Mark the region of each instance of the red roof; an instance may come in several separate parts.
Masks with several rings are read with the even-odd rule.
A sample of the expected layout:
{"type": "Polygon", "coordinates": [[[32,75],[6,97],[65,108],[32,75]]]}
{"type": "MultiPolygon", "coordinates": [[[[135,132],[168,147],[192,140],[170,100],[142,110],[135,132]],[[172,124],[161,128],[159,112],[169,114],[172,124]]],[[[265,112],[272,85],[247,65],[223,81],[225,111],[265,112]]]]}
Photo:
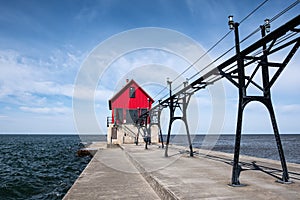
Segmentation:
{"type": "Polygon", "coordinates": [[[149,98],[152,103],[154,102],[153,98],[141,87],[132,79],[133,80],[128,81],[126,85],[118,92],[109,100],[109,108],[111,111],[111,102],[118,98],[119,96],[133,84],[136,84],[147,97],[149,98]]]}

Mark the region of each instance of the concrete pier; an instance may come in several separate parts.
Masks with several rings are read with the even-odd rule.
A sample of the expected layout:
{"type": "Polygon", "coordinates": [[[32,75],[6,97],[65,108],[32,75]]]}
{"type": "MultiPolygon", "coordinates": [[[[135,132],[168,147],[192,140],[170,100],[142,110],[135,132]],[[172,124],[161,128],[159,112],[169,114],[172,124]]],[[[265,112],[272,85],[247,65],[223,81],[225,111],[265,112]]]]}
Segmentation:
{"type": "Polygon", "coordinates": [[[281,177],[281,171],[280,162],[271,160],[245,156],[241,156],[241,163],[242,169],[240,177],[241,183],[247,185],[244,187],[234,187],[227,185],[230,183],[232,166],[231,164],[233,155],[220,152],[197,150],[195,157],[189,157],[189,154],[186,152],[187,148],[175,146],[170,146],[169,151],[169,157],[164,158],[164,150],[155,145],[151,145],[148,150],[145,150],[143,145],[138,146],[131,144],[119,146],[122,148],[101,148],[96,154],[83,172],[63,199],[175,199],[300,199],[300,165],[296,164],[288,163],[289,170],[292,184],[282,184],[275,181],[281,177]]]}

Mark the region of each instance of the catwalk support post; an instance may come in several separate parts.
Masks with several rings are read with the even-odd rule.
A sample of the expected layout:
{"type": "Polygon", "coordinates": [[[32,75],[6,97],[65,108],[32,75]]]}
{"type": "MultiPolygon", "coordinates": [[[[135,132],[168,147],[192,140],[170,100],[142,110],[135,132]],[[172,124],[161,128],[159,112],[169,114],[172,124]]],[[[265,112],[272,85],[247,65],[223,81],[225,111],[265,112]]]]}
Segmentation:
{"type": "Polygon", "coordinates": [[[168,157],[168,146],[169,146],[171,130],[173,121],[174,121],[174,107],[173,109],[174,104],[174,100],[172,96],[172,86],[171,88],[172,81],[169,80],[169,78],[167,78],[167,83],[169,86],[169,94],[170,98],[169,103],[169,112],[170,110],[169,117],[169,123],[168,130],[167,139],[165,147],[165,157],[168,157]]]}
{"type": "MultiPolygon", "coordinates": [[[[245,65],[244,60],[248,57],[240,52],[239,29],[238,31],[239,24],[232,21],[232,16],[229,16],[229,24],[231,29],[234,29],[235,37],[236,56],[237,66],[237,76],[238,82],[237,86],[239,91],[239,99],[237,121],[235,143],[233,164],[232,173],[231,186],[244,186],[239,182],[239,177],[242,170],[241,166],[239,166],[239,162],[240,146],[242,130],[243,117],[243,113],[245,108],[247,104],[253,101],[257,101],[263,104],[267,109],[270,115],[272,126],[276,141],[283,172],[282,179],[278,182],[289,183],[289,177],[286,163],[283,150],[278,128],[272,103],[271,98],[271,93],[270,89],[272,85],[269,75],[269,68],[273,63],[270,64],[268,60],[268,54],[274,42],[267,49],[267,44],[265,43],[262,44],[262,48],[263,52],[261,57],[257,58],[260,61],[256,68],[253,72],[251,76],[245,76],[245,65]],[[247,88],[249,83],[253,83],[253,78],[260,66],[261,68],[262,86],[256,85],[260,88],[264,95],[253,95],[251,96],[247,95],[247,88]],[[247,79],[249,81],[245,84],[247,79]]],[[[266,37],[266,30],[269,30],[270,26],[269,24],[269,20],[265,20],[265,25],[261,26],[261,30],[262,38],[266,37]]],[[[298,42],[296,44],[289,54],[286,59],[290,59],[297,47],[298,42]]],[[[284,62],[278,66],[281,66],[277,73],[280,73],[288,62],[284,62]]],[[[234,76],[232,75],[227,75],[225,76],[231,80],[234,76]]],[[[277,76],[274,80],[274,75],[272,80],[276,81],[277,76]]]]}
{"type": "Polygon", "coordinates": [[[234,23],[230,17],[233,17],[229,15],[229,23],[233,23],[231,29],[234,29],[235,37],[235,44],[237,59],[238,74],[239,92],[239,98],[238,113],[237,120],[236,133],[235,142],[234,157],[233,161],[232,178],[231,184],[235,186],[240,185],[239,176],[241,171],[241,167],[239,165],[240,143],[241,139],[242,127],[243,115],[243,111],[245,106],[244,97],[246,96],[245,81],[244,62],[242,56],[241,58],[240,50],[239,31],[238,26],[239,28],[239,23],[234,23]]]}

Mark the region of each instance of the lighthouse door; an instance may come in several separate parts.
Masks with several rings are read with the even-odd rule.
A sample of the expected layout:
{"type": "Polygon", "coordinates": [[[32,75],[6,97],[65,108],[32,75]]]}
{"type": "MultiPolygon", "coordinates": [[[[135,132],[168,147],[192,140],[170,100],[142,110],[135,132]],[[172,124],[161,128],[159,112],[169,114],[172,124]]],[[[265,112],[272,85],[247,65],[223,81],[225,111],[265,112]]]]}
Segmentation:
{"type": "Polygon", "coordinates": [[[111,139],[117,139],[117,127],[112,127],[111,132],[112,130],[111,135],[111,139]]]}

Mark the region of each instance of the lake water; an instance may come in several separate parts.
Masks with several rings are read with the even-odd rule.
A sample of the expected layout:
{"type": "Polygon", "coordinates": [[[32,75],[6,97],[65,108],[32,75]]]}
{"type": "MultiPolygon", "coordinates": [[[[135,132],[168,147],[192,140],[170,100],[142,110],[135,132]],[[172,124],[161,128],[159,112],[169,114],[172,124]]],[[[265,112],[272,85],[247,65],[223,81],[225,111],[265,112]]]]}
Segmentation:
{"type": "Polygon", "coordinates": [[[76,156],[76,152],[81,146],[79,137],[74,135],[70,136],[62,135],[0,135],[0,199],[62,199],[65,194],[91,159],[90,157],[80,157],[76,156]]]}

